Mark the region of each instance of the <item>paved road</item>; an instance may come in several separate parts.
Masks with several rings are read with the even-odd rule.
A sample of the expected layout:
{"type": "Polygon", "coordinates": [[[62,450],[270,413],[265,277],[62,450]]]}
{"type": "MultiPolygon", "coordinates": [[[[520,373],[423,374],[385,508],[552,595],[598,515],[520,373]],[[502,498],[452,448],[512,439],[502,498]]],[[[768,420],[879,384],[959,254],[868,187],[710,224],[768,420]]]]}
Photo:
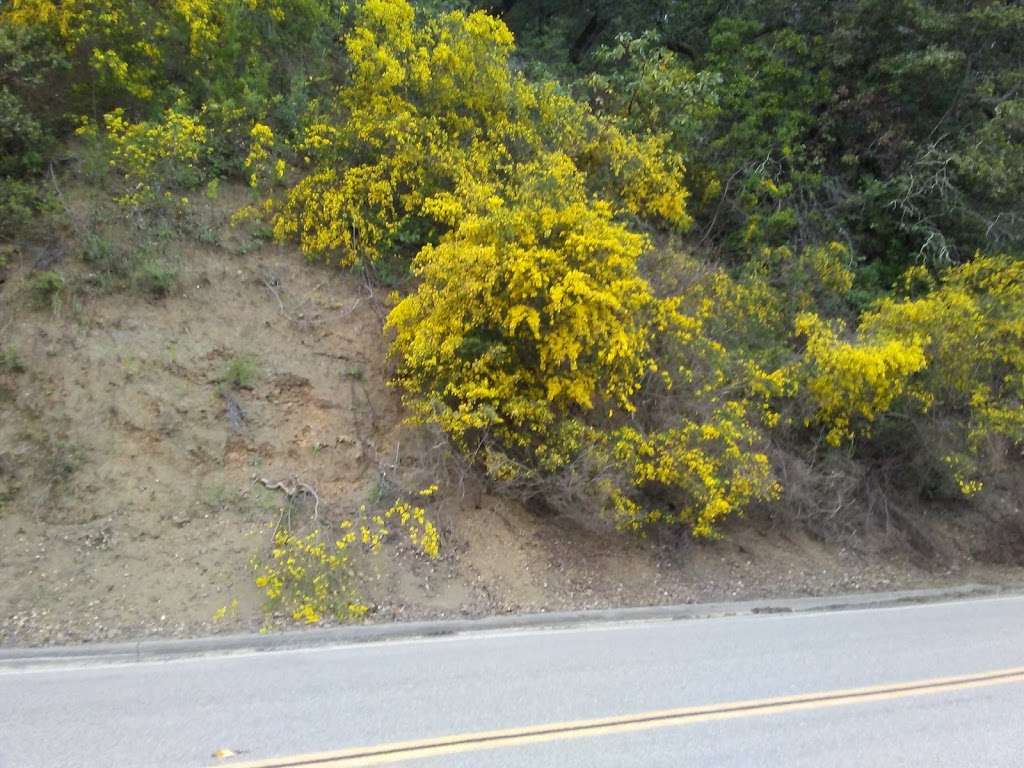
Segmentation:
{"type": "MultiPolygon", "coordinates": [[[[273,757],[470,733],[698,707],[712,715],[656,724],[642,718],[629,725],[537,738],[529,730],[504,746],[475,744],[399,764],[418,767],[659,766],[805,766],[809,768],[883,766],[1024,766],[1024,674],[1004,671],[1024,667],[1024,596],[881,609],[585,626],[561,630],[519,630],[313,649],[177,659],[170,661],[0,671],[0,768],[41,768],[227,765],[273,757]],[[982,673],[1010,674],[998,680],[833,700],[815,696],[799,705],[781,697],[910,682],[982,673]],[[722,716],[720,705],[756,699],[771,701],[722,716]],[[218,761],[211,754],[224,747],[242,754],[218,761]]],[[[398,764],[396,755],[361,764],[398,764]]]]}

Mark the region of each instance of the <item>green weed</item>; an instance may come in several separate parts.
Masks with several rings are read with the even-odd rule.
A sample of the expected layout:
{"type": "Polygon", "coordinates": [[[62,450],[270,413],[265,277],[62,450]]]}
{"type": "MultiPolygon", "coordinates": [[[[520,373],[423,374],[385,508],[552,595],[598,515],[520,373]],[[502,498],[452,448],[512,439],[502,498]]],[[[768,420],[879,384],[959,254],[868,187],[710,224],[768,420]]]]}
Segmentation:
{"type": "Polygon", "coordinates": [[[220,382],[235,389],[252,389],[261,376],[261,368],[253,356],[243,355],[231,358],[226,364],[221,376],[220,382]]]}
{"type": "Polygon", "coordinates": [[[48,270],[37,273],[29,280],[29,287],[33,302],[37,308],[43,309],[48,308],[55,310],[59,308],[62,295],[66,287],[65,278],[59,273],[52,270],[48,270]]]}
{"type": "Polygon", "coordinates": [[[177,284],[178,278],[177,268],[159,259],[151,257],[141,260],[134,271],[133,281],[137,289],[155,298],[163,298],[169,295],[177,284]]]}
{"type": "Polygon", "coordinates": [[[26,368],[17,351],[14,347],[7,347],[0,356],[0,370],[12,373],[23,373],[26,368]]]}
{"type": "Polygon", "coordinates": [[[344,369],[342,372],[342,376],[356,381],[362,381],[364,377],[364,372],[362,368],[354,365],[353,367],[344,369]]]}

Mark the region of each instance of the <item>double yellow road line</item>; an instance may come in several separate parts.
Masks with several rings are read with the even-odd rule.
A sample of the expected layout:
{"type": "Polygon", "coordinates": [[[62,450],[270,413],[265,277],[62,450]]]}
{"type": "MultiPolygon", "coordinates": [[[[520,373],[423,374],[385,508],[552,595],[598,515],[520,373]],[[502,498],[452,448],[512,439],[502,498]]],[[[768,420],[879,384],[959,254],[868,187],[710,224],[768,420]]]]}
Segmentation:
{"type": "Polygon", "coordinates": [[[387,765],[418,759],[602,735],[619,734],[714,721],[816,709],[945,693],[1006,684],[1024,682],[1024,666],[970,675],[930,679],[876,686],[664,710],[613,717],[555,723],[502,730],[459,734],[445,737],[383,744],[376,746],[241,763],[231,763],[231,768],[346,768],[387,765]]]}

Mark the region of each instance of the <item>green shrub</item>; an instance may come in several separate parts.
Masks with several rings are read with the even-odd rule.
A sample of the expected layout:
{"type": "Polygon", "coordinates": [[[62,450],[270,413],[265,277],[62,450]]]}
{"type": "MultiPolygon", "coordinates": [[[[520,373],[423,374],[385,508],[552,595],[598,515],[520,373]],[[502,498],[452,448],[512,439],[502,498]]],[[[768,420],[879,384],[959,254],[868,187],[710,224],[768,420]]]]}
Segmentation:
{"type": "Polygon", "coordinates": [[[38,182],[20,180],[13,178],[0,177],[0,238],[15,238],[26,233],[41,214],[52,208],[52,200],[38,182]]]}
{"type": "Polygon", "coordinates": [[[48,270],[36,274],[29,280],[29,287],[34,304],[39,308],[51,308],[56,309],[59,305],[61,297],[65,290],[66,284],[64,277],[56,271],[48,270]]]}
{"type": "Polygon", "coordinates": [[[178,272],[175,267],[159,259],[151,257],[142,260],[136,267],[133,275],[135,286],[140,290],[156,298],[163,298],[170,294],[178,282],[178,272]]]}
{"type": "Polygon", "coordinates": [[[91,270],[86,279],[88,283],[106,291],[116,290],[125,286],[131,278],[135,267],[135,259],[130,250],[97,233],[89,233],[83,242],[82,258],[91,270]]]}
{"type": "Polygon", "coordinates": [[[54,141],[53,134],[62,118],[60,99],[53,98],[57,79],[63,77],[68,64],[64,55],[48,34],[39,28],[8,24],[0,18],[0,177],[33,174],[41,169],[54,141]]]}
{"type": "Polygon", "coordinates": [[[17,350],[13,347],[7,347],[0,356],[0,370],[12,373],[23,373],[26,369],[24,364],[17,350]]]}
{"type": "Polygon", "coordinates": [[[346,14],[341,0],[214,0],[152,3],[148,0],[103,0],[55,3],[50,0],[22,0],[0,6],[0,108],[0,149],[22,149],[29,158],[44,145],[36,139],[52,121],[50,114],[99,117],[121,109],[128,124],[147,122],[166,110],[187,114],[216,132],[205,160],[214,174],[239,175],[247,147],[248,132],[253,123],[263,119],[288,134],[298,126],[312,98],[330,91],[331,67],[340,57],[336,41],[346,14]],[[70,59],[75,64],[67,74],[59,71],[70,59]]]}
{"type": "Polygon", "coordinates": [[[248,355],[232,357],[225,366],[220,379],[222,383],[237,389],[252,389],[262,374],[257,360],[253,357],[248,355]]]}

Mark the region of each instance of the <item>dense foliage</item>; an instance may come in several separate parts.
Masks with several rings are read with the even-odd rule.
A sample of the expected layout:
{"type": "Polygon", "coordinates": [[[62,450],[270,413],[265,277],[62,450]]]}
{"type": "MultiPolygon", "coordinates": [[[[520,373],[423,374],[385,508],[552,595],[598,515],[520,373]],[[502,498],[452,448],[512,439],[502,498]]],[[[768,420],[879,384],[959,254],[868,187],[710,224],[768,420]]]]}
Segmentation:
{"type": "Polygon", "coordinates": [[[825,4],[804,0],[732,0],[726,3],[674,0],[587,4],[509,0],[498,9],[520,35],[520,42],[578,87],[601,111],[622,116],[639,129],[667,131],[687,159],[698,207],[694,210],[705,239],[730,258],[747,258],[765,244],[801,243],[828,237],[848,243],[857,262],[868,267],[858,276],[869,288],[886,290],[902,269],[919,261],[939,265],[969,260],[977,250],[1019,252],[1024,245],[1021,210],[1024,69],[1018,44],[1024,31],[1024,7],[1004,0],[965,3],[942,0],[846,0],[825,4]]]}
{"type": "Polygon", "coordinates": [[[275,222],[278,236],[296,235],[306,253],[330,255],[346,264],[379,258],[383,251],[403,246],[413,252],[469,213],[471,207],[514,186],[521,167],[557,152],[565,154],[620,211],[650,214],[677,228],[687,225],[681,163],[656,139],[638,139],[596,119],[552,85],[534,86],[508,66],[513,38],[505,26],[485,14],[448,13],[417,25],[411,5],[374,0],[358,8],[354,29],[343,39],[349,60],[347,78],[336,97],[311,114],[298,148],[313,171],[288,193],[286,206],[275,222]]]}
{"type": "MultiPolygon", "coordinates": [[[[331,0],[12,0],[0,12],[0,238],[14,239],[44,202],[39,175],[66,154],[91,167],[129,216],[187,212],[200,188],[234,176],[254,188],[254,202],[239,215],[263,218],[280,240],[294,240],[308,257],[364,269],[401,287],[387,318],[399,387],[413,420],[436,427],[492,482],[542,508],[602,510],[626,529],[671,522],[708,537],[722,518],[777,499],[788,490],[776,467],[782,451],[816,459],[841,452],[869,468],[895,465],[907,491],[926,497],[978,494],[987,479],[1014,469],[1024,440],[1024,71],[1019,50],[1024,11],[1018,4],[864,0],[768,2],[507,3],[490,11],[415,6],[404,0],[365,0],[351,7],[331,0]]],[[[319,542],[292,537],[284,542],[323,562],[319,542]]]]}

